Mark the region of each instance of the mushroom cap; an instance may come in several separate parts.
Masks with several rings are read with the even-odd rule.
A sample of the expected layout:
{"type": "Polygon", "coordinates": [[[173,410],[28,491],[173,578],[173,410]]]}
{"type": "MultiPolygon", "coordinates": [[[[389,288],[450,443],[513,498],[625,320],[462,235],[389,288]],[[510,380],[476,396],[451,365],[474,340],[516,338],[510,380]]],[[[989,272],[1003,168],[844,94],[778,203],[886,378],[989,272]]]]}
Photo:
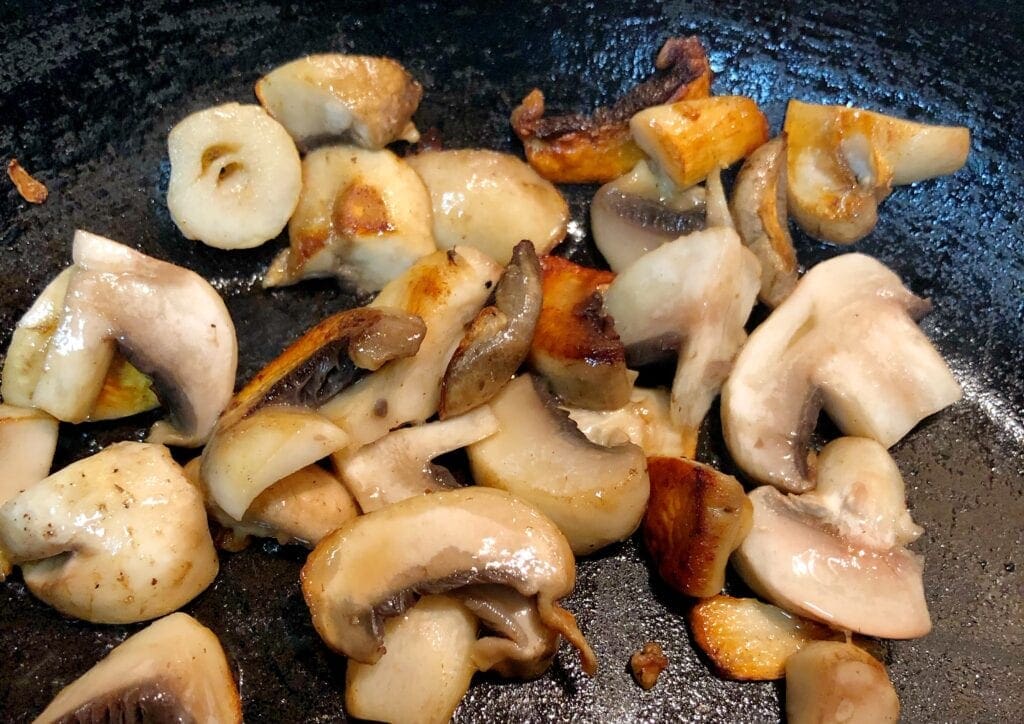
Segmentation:
{"type": "Polygon", "coordinates": [[[808,645],[790,657],[786,664],[786,719],[793,724],[816,724],[829,721],[840,721],[852,724],[894,724],[899,721],[900,706],[898,696],[883,664],[859,647],[846,642],[820,641],[808,645]]]}

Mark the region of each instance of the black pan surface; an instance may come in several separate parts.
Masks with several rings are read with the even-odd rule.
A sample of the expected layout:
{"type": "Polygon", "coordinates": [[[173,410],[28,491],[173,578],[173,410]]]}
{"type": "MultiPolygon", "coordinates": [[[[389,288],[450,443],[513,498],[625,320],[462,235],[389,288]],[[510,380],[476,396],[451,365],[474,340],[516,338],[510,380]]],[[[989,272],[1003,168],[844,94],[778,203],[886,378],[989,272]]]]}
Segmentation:
{"type": "MultiPolygon", "coordinates": [[[[856,247],[885,261],[936,308],[923,324],[965,385],[965,401],[927,421],[895,447],[915,517],[928,530],[916,547],[926,554],[926,590],[936,628],[923,640],[886,645],[886,657],[908,721],[1017,721],[1024,706],[1024,453],[1024,331],[1024,139],[1024,7],[1018,3],[842,2],[591,3],[556,8],[538,0],[476,5],[305,2],[279,6],[264,2],[203,4],[169,0],[126,4],[8,2],[0,6],[0,154],[17,157],[50,186],[51,198],[41,207],[28,206],[7,183],[0,186],[0,347],[6,348],[13,325],[41,289],[69,260],[72,231],[84,227],[202,273],[224,294],[236,323],[241,351],[239,381],[245,380],[292,338],[324,315],[362,301],[327,281],[265,293],[256,282],[281,241],[252,252],[222,253],[182,239],[166,213],[166,133],[186,113],[231,99],[250,103],[252,81],[276,64],[310,52],[343,51],[396,56],[427,88],[417,119],[421,129],[436,125],[449,147],[480,146],[520,152],[506,121],[510,110],[533,86],[542,87],[555,110],[586,109],[611,99],[649,71],[654,53],[668,34],[699,33],[711,53],[717,92],[752,95],[779,129],[787,98],[860,105],[921,120],[969,126],[973,132],[971,158],[956,176],[899,189],[885,202],[876,232],[856,247]]],[[[658,583],[634,539],[580,563],[577,591],[567,602],[600,656],[601,673],[588,680],[565,648],[547,676],[527,684],[480,677],[456,714],[457,721],[775,721],[781,717],[780,685],[731,683],[715,678],[690,643],[684,619],[687,602],[658,583]],[[653,691],[643,693],[626,673],[628,654],[650,639],[663,643],[671,664],[653,691]]],[[[224,558],[216,584],[185,608],[219,635],[240,678],[246,721],[343,721],[344,662],[326,651],[310,626],[296,578],[305,551],[265,543],[224,558]]],[[[27,721],[58,691],[139,626],[96,626],[66,619],[30,597],[17,577],[0,586],[0,721],[27,721]]],[[[57,467],[121,438],[140,438],[153,416],[116,424],[62,428],[57,467]]],[[[705,459],[727,467],[713,412],[701,444],[705,459]]],[[[840,252],[798,236],[798,252],[806,265],[840,252]]],[[[563,246],[566,255],[593,264],[598,257],[583,233],[563,246]]],[[[593,188],[568,188],[576,218],[586,227],[585,203],[593,188]]]]}

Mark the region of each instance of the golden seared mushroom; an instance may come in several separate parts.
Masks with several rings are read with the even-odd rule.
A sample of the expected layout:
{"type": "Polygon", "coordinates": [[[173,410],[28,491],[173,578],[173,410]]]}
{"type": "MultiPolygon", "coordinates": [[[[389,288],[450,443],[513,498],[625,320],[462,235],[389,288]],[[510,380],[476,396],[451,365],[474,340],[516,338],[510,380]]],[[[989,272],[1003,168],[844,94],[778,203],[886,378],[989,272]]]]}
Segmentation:
{"type": "Polygon", "coordinates": [[[537,255],[545,255],[564,239],[570,212],[566,201],[555,187],[524,162],[512,155],[484,149],[427,151],[407,157],[406,161],[419,175],[430,194],[433,214],[433,234],[438,248],[449,249],[461,245],[475,246],[502,264],[509,264],[515,245],[525,238],[533,242],[537,255]]]}
{"type": "Polygon", "coordinates": [[[823,641],[810,644],[789,658],[786,665],[786,720],[792,724],[817,724],[821,722],[842,722],[852,724],[894,724],[899,721],[900,706],[898,696],[883,664],[854,644],[823,641]]]}
{"type": "Polygon", "coordinates": [[[12,563],[20,565],[26,586],[37,597],[67,615],[97,623],[129,623],[151,619],[174,611],[205,590],[217,574],[218,562],[201,496],[163,446],[125,441],[75,463],[34,484],[0,507],[0,546],[12,563]]]}
{"type": "Polygon", "coordinates": [[[685,189],[703,180],[715,169],[725,168],[744,158],[768,140],[768,124],[764,115],[752,99],[739,96],[713,96],[651,107],[636,113],[630,121],[630,129],[635,142],[650,158],[659,171],[681,188],[685,189]]]}
{"type": "Polygon", "coordinates": [[[634,387],[628,403],[620,409],[607,411],[570,407],[565,408],[582,433],[594,443],[608,447],[629,442],[639,446],[647,456],[685,457],[687,445],[683,435],[671,420],[670,398],[667,392],[661,389],[634,387]]]}
{"type": "Polygon", "coordinates": [[[511,258],[496,287],[494,304],[483,308],[470,325],[450,360],[441,384],[439,414],[442,419],[463,413],[491,399],[508,381],[525,360],[529,352],[542,304],[542,287],[540,266],[532,243],[525,240],[516,245],[511,258]]]}
{"type": "Polygon", "coordinates": [[[788,138],[788,191],[789,211],[806,233],[823,240],[843,244],[855,242],[870,233],[877,221],[877,205],[888,196],[893,186],[907,184],[952,173],[964,165],[969,151],[970,134],[967,128],[926,125],[853,107],[817,105],[790,100],[783,129],[788,138]]]}
{"type": "Polygon", "coordinates": [[[650,480],[650,498],[643,522],[644,542],[662,578],[670,585],[686,595],[703,598],[718,594],[724,585],[726,567],[731,553],[739,546],[751,528],[752,508],[738,480],[706,465],[681,458],[653,457],[648,459],[648,473],[650,480]]]}
{"type": "Polygon", "coordinates": [[[289,285],[306,278],[335,276],[351,281],[361,290],[374,291],[405,271],[418,259],[436,250],[432,234],[430,198],[419,176],[404,161],[388,150],[367,150],[349,146],[335,146],[320,149],[309,154],[302,160],[302,192],[289,225],[289,249],[282,251],[272,262],[263,281],[265,287],[289,285]]]}
{"type": "Polygon", "coordinates": [[[304,57],[279,66],[255,83],[255,93],[263,107],[286,128],[296,142],[306,145],[325,139],[347,139],[365,148],[378,149],[396,140],[416,142],[420,136],[411,120],[422,96],[422,87],[397,61],[384,57],[337,54],[319,54],[304,57]]]}
{"type": "Polygon", "coordinates": [[[645,156],[630,137],[629,118],[646,107],[683,99],[708,97],[710,91],[711,71],[705,51],[697,37],[668,38],[655,60],[656,74],[631,89],[611,106],[599,108],[589,117],[578,114],[545,117],[544,95],[538,88],[529,93],[511,115],[512,128],[523,143],[528,161],[545,179],[561,183],[607,182],[627,172],[645,156]]]}
{"type": "Polygon", "coordinates": [[[61,724],[67,722],[215,722],[219,724],[242,724],[242,715],[239,694],[224,651],[216,635],[187,614],[175,613],[153,623],[125,640],[82,676],[64,688],[35,720],[33,724],[61,724]]]}
{"type": "Polygon", "coordinates": [[[530,502],[557,524],[577,555],[583,555],[630,536],[639,525],[647,503],[650,489],[643,450],[629,443],[607,448],[590,442],[579,430],[539,381],[527,374],[514,379],[490,404],[500,426],[496,434],[469,446],[468,451],[473,476],[478,484],[505,490],[530,502]]]}
{"type": "Polygon", "coordinates": [[[791,292],[797,281],[797,259],[788,228],[787,199],[787,150],[786,135],[782,134],[754,151],[743,164],[734,184],[730,206],[737,230],[744,244],[754,252],[761,265],[761,279],[760,300],[771,307],[776,307],[791,292]]]}
{"type": "Polygon", "coordinates": [[[168,136],[168,150],[171,168],[167,194],[167,205],[174,222],[185,237],[222,249],[244,249],[258,246],[280,234],[296,207],[301,189],[301,166],[298,151],[285,129],[258,106],[229,103],[194,113],[173,126],[168,136]]]}
{"type": "Polygon", "coordinates": [[[611,316],[632,365],[640,365],[675,352],[678,358],[672,390],[672,420],[684,435],[686,457],[692,457],[695,452],[698,429],[727,375],[734,357],[746,338],[744,326],[754,304],[759,282],[759,265],[753,254],[743,246],[733,229],[715,228],[695,233],[664,245],[640,258],[613,281],[604,296],[604,308],[611,316]]]}
{"type": "Polygon", "coordinates": [[[568,543],[553,523],[528,504],[502,491],[472,487],[412,497],[379,511],[356,518],[318,543],[301,571],[302,590],[317,632],[332,649],[368,665],[378,662],[384,653],[383,619],[400,614],[412,604],[418,594],[441,593],[476,583],[495,583],[509,586],[533,601],[546,627],[566,637],[580,651],[584,672],[595,673],[597,661],[571,614],[558,603],[572,591],[575,579],[575,563],[568,543]]]}
{"type": "Polygon", "coordinates": [[[543,297],[542,309],[536,325],[529,355],[530,366],[548,380],[555,392],[566,404],[590,409],[607,410],[619,408],[629,402],[634,376],[626,367],[625,352],[612,320],[604,311],[601,293],[616,277],[612,273],[578,265],[559,257],[546,257],[541,260],[543,297]]]}
{"type": "Polygon", "coordinates": [[[749,477],[794,493],[814,488],[813,460],[808,453],[808,441],[822,407],[845,434],[875,439],[887,448],[900,439],[922,419],[961,399],[962,393],[945,362],[913,320],[928,311],[930,304],[909,292],[895,274],[878,261],[864,255],[846,254],[817,265],[803,277],[789,297],[755,330],[739,354],[722,392],[723,435],[734,460],[749,477]]]}
{"type": "Polygon", "coordinates": [[[235,380],[237,353],[234,325],[221,297],[205,280],[189,270],[147,256],[115,242],[83,231],[76,231],[73,247],[74,266],[70,277],[59,322],[46,349],[41,371],[32,393],[31,404],[66,422],[82,422],[96,407],[117,349],[152,379],[158,395],[168,408],[168,420],[157,422],[150,431],[149,441],[193,447],[203,444],[231,395],[235,380]]]}

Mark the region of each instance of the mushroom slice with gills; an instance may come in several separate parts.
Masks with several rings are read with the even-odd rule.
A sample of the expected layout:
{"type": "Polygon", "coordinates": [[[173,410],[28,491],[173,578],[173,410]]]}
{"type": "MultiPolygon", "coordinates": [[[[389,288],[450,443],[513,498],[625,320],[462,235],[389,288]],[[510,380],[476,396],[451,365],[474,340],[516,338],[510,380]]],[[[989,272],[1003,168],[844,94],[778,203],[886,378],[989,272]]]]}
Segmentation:
{"type": "Polygon", "coordinates": [[[302,193],[289,225],[289,249],[282,251],[272,262],[263,281],[265,287],[289,285],[306,278],[335,276],[352,282],[360,291],[375,291],[406,270],[418,259],[436,250],[432,234],[430,197],[419,176],[408,164],[388,150],[367,150],[349,146],[333,146],[319,149],[307,155],[302,161],[302,193]]]}
{"type": "Polygon", "coordinates": [[[776,307],[791,292],[797,281],[797,259],[788,228],[787,203],[787,137],[783,134],[755,150],[743,164],[736,179],[730,206],[737,230],[744,244],[754,252],[761,264],[761,277],[760,300],[771,307],[776,307]]]}
{"type": "Polygon", "coordinates": [[[731,553],[739,546],[751,528],[752,508],[738,480],[706,465],[680,458],[652,457],[647,460],[650,483],[650,497],[643,524],[644,542],[662,578],[672,587],[689,596],[704,598],[718,594],[724,585],[726,567],[731,553]]]}
{"type": "Polygon", "coordinates": [[[468,447],[468,454],[473,477],[479,485],[502,489],[531,503],[551,519],[566,537],[577,555],[583,555],[629,537],[639,525],[647,503],[650,487],[643,450],[630,443],[608,448],[589,442],[538,380],[527,374],[514,379],[490,404],[500,426],[497,433],[468,447]]]}
{"type": "Polygon", "coordinates": [[[321,407],[320,412],[347,431],[350,438],[348,453],[381,437],[402,424],[421,424],[438,412],[441,383],[450,359],[464,332],[486,301],[501,272],[501,267],[483,253],[471,247],[459,247],[454,250],[436,252],[420,260],[404,274],[389,283],[369,305],[369,309],[392,309],[419,316],[427,328],[418,352],[413,356],[393,361],[376,372],[357,381],[321,407]]]}
{"type": "Polygon", "coordinates": [[[844,434],[872,438],[888,448],[911,430],[919,421],[962,398],[961,389],[940,355],[913,321],[931,306],[907,290],[894,273],[873,258],[857,254],[846,254],[816,265],[800,281],[792,293],[752,334],[738,356],[723,390],[722,407],[723,434],[731,455],[743,471],[757,482],[772,484],[791,492],[803,492],[814,488],[813,460],[808,456],[808,441],[822,406],[844,434]]]}
{"type": "Polygon", "coordinates": [[[439,414],[442,419],[464,413],[490,400],[511,378],[528,356],[542,304],[541,269],[532,243],[524,240],[515,246],[511,260],[495,287],[495,303],[482,309],[470,325],[449,362],[441,384],[439,414]]]}
{"type": "Polygon", "coordinates": [[[707,97],[710,91],[711,73],[707,56],[698,38],[691,36],[680,38],[668,38],[655,60],[656,74],[631,89],[611,106],[598,108],[591,116],[572,114],[545,117],[544,95],[538,88],[529,93],[511,115],[511,125],[522,142],[529,162],[544,178],[557,183],[605,183],[627,172],[645,156],[631,138],[628,121],[635,113],[650,106],[682,99],[707,97]]]}
{"type": "Polygon", "coordinates": [[[126,639],[78,679],[62,689],[42,713],[34,720],[34,724],[57,724],[65,722],[122,722],[163,721],[216,722],[220,724],[241,724],[242,718],[239,694],[223,648],[213,632],[185,613],[174,613],[153,623],[126,639]]]}
{"type": "Polygon", "coordinates": [[[715,169],[727,167],[744,158],[768,140],[769,127],[764,115],[752,99],[740,96],[713,96],[651,107],[636,113],[630,121],[630,129],[635,142],[649,157],[658,170],[679,187],[685,189],[703,180],[715,169]]]}
{"type": "Polygon", "coordinates": [[[793,724],[815,724],[819,722],[840,721],[852,724],[872,724],[895,723],[899,721],[900,706],[898,696],[883,664],[862,649],[850,643],[822,641],[810,644],[789,658],[786,664],[786,719],[793,724]]]}
{"type": "Polygon", "coordinates": [[[258,106],[229,103],[194,113],[176,124],[168,135],[168,150],[171,168],[167,194],[167,205],[174,222],[185,237],[221,249],[244,249],[258,246],[280,234],[296,207],[301,189],[301,165],[297,149],[285,129],[258,106]]]}
{"type": "Polygon", "coordinates": [[[619,408],[628,403],[635,376],[626,367],[625,352],[612,320],[603,309],[601,293],[616,277],[612,273],[578,265],[562,258],[549,256],[541,259],[543,299],[529,354],[529,365],[548,380],[555,392],[566,404],[590,409],[607,410],[619,408]]]}
{"type": "Polygon", "coordinates": [[[421,99],[422,87],[398,62],[390,58],[339,54],[318,54],[303,57],[276,68],[255,83],[255,93],[262,106],[281,123],[298,143],[308,146],[320,140],[343,138],[369,149],[379,149],[396,140],[416,142],[420,137],[411,119],[421,99]]]}
{"type": "Polygon", "coordinates": [[[670,397],[663,389],[633,387],[628,404],[616,410],[604,411],[570,407],[565,408],[573,421],[590,441],[602,446],[609,447],[629,442],[639,446],[647,456],[685,457],[686,441],[671,419],[670,397]]]}
{"type": "Polygon", "coordinates": [[[788,192],[789,210],[803,230],[818,239],[847,245],[866,236],[874,227],[877,220],[877,205],[889,195],[893,185],[902,185],[953,173],[965,164],[969,150],[970,134],[967,128],[927,125],[852,107],[819,105],[790,100],[783,129],[788,139],[788,192]]]}
{"type": "Polygon", "coordinates": [[[34,595],[67,615],[97,623],[129,623],[152,619],[178,609],[207,588],[217,574],[218,562],[200,492],[190,483],[164,446],[124,441],[77,462],[32,485],[0,507],[0,546],[12,563],[20,565],[26,586],[34,595]]]}
{"type": "Polygon", "coordinates": [[[486,405],[462,415],[445,420],[396,430],[348,455],[338,454],[332,457],[343,482],[358,502],[363,513],[369,513],[415,495],[436,492],[456,487],[456,481],[446,469],[431,462],[434,458],[493,435],[499,428],[498,420],[486,405]]]}
{"type": "Polygon", "coordinates": [[[572,591],[575,579],[575,563],[568,543],[553,523],[527,503],[502,491],[473,487],[411,497],[383,509],[354,519],[321,541],[307,559],[301,573],[302,590],[316,630],[329,647],[366,665],[379,661],[384,652],[382,624],[385,618],[401,614],[420,594],[445,592],[476,583],[496,583],[510,587],[534,601],[544,625],[566,637],[579,651],[587,674],[596,672],[596,658],[576,624],[574,617],[558,603],[572,591]]]}
{"type": "Polygon", "coordinates": [[[674,347],[678,348],[678,360],[672,388],[672,420],[684,435],[686,457],[693,457],[699,426],[728,374],[734,357],[746,338],[744,326],[754,304],[759,283],[759,265],[752,252],[744,247],[733,229],[715,228],[695,233],[664,245],[640,258],[611,283],[604,296],[604,308],[612,317],[631,364],[637,365],[652,361],[674,347]]]}
{"type": "Polygon", "coordinates": [[[82,422],[94,410],[117,347],[140,370],[151,377],[159,398],[168,407],[169,419],[155,423],[148,438],[152,442],[194,447],[205,442],[217,418],[230,399],[235,381],[237,350],[234,325],[222,299],[209,283],[189,270],[147,256],[111,240],[78,230],[73,243],[74,268],[69,280],[60,321],[47,348],[42,372],[32,394],[32,404],[65,422],[82,422]]]}
{"type": "Polygon", "coordinates": [[[426,151],[407,157],[406,161],[419,175],[429,192],[432,202],[433,234],[438,248],[449,249],[459,245],[474,246],[502,264],[508,264],[517,243],[524,238],[532,241],[538,255],[546,255],[565,237],[569,215],[568,205],[557,189],[523,161],[512,155],[484,149],[426,151]]]}

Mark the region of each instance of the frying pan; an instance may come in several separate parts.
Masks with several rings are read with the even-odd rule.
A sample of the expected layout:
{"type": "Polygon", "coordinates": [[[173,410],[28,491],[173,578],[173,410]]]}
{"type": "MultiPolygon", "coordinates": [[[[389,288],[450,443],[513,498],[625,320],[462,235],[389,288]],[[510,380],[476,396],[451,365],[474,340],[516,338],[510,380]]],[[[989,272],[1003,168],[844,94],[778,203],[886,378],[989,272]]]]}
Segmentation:
{"type": "MultiPolygon", "coordinates": [[[[9,3],[0,12],[4,37],[0,50],[0,152],[17,157],[50,186],[50,200],[31,208],[7,185],[0,186],[0,345],[5,349],[15,322],[50,278],[68,263],[73,228],[83,227],[197,271],[212,281],[225,297],[239,332],[241,382],[308,326],[330,312],[364,302],[330,281],[265,292],[257,282],[281,241],[250,252],[220,252],[182,239],[170,221],[164,202],[168,172],[164,139],[171,125],[191,111],[230,100],[250,101],[252,81],[278,63],[318,50],[390,55],[402,60],[426,88],[417,124],[439,129],[448,147],[480,146],[520,152],[506,121],[510,110],[531,87],[542,87],[554,110],[586,109],[610,100],[649,71],[655,51],[669,34],[699,33],[711,53],[717,91],[752,95],[779,129],[787,98],[861,105],[919,120],[969,126],[974,134],[968,166],[954,176],[899,189],[883,204],[877,229],[856,248],[880,258],[936,306],[923,325],[966,387],[966,400],[926,421],[894,448],[915,518],[927,531],[916,547],[926,555],[925,584],[935,628],[924,640],[887,644],[885,655],[908,721],[1010,721],[1024,708],[1024,557],[1021,546],[1024,526],[1024,334],[1022,330],[1024,263],[1024,139],[1024,6],[1018,3],[827,2],[605,3],[556,7],[536,0],[476,5],[306,2],[280,7],[264,2],[201,4],[172,0],[125,4],[9,3]]],[[[690,642],[685,622],[687,602],[657,582],[635,538],[580,562],[577,591],[567,602],[601,658],[600,674],[588,680],[564,647],[548,675],[527,684],[480,677],[457,712],[458,721],[776,721],[782,716],[780,684],[726,682],[714,676],[690,642]],[[651,639],[663,644],[671,663],[654,690],[642,692],[626,672],[629,654],[651,639]]],[[[264,543],[223,559],[218,581],[185,609],[218,633],[238,674],[247,721],[342,721],[344,662],[327,651],[312,630],[296,579],[305,551],[264,543]]],[[[0,720],[24,721],[138,626],[98,626],[65,619],[30,596],[16,576],[0,589],[0,720]]],[[[57,467],[122,438],[140,439],[154,414],[112,424],[62,428],[57,467]]],[[[701,437],[702,458],[729,469],[714,410],[701,437]]],[[[584,232],[567,240],[560,252],[585,263],[601,263],[584,232]]],[[[797,235],[798,255],[807,266],[842,251],[797,235]]],[[[590,187],[568,187],[565,191],[584,230],[590,187]]]]}

